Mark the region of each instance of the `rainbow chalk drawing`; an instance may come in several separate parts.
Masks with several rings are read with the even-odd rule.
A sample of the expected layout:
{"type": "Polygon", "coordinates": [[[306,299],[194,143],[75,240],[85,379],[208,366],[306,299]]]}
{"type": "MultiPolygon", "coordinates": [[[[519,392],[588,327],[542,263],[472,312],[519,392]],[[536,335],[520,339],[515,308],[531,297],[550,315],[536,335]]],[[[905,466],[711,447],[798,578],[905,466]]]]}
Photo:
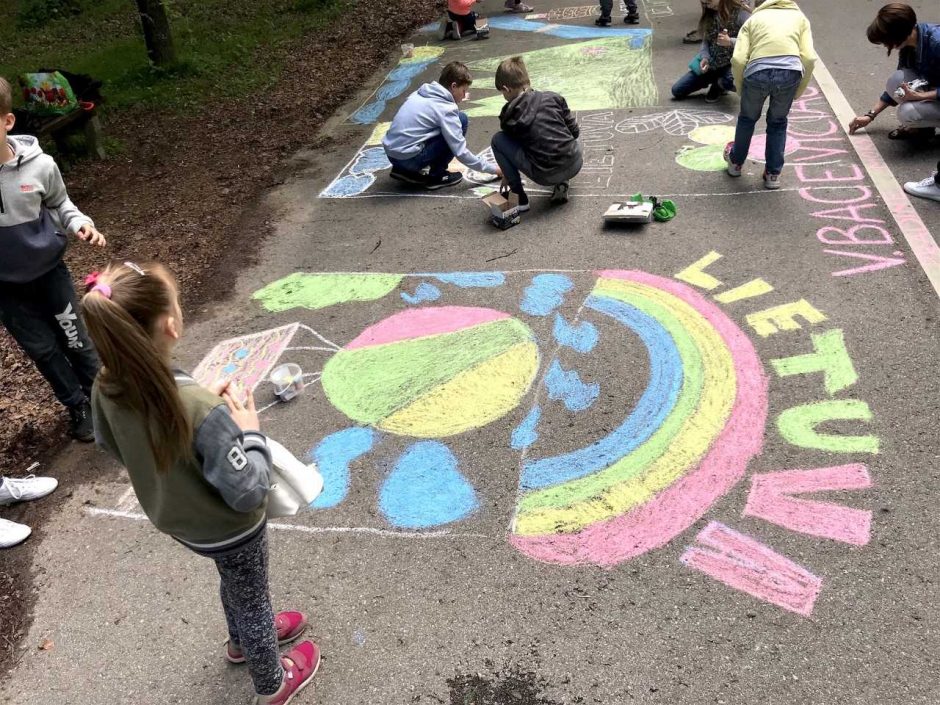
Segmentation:
{"type": "Polygon", "coordinates": [[[767,376],[750,340],[732,320],[699,293],[676,281],[634,271],[602,271],[585,307],[606,315],[638,335],[647,347],[650,360],[650,383],[634,410],[620,427],[590,446],[561,456],[525,461],[520,482],[520,496],[512,526],[511,541],[521,552],[541,560],[567,564],[591,563],[609,567],[664,545],[695,521],[743,477],[749,460],[761,451],[767,414],[767,376]]]}
{"type": "Polygon", "coordinates": [[[394,434],[426,438],[446,437],[489,424],[515,408],[530,388],[539,366],[539,350],[533,332],[523,323],[502,312],[486,308],[445,306],[405,310],[366,329],[325,364],[321,380],[325,393],[334,406],[356,422],[370,425],[394,434]]]}
{"type": "Polygon", "coordinates": [[[272,329],[223,341],[219,343],[205,356],[192,373],[193,378],[202,386],[211,387],[214,383],[226,380],[236,381],[250,391],[254,391],[260,382],[264,381],[290,343],[299,328],[298,322],[272,329]]]}

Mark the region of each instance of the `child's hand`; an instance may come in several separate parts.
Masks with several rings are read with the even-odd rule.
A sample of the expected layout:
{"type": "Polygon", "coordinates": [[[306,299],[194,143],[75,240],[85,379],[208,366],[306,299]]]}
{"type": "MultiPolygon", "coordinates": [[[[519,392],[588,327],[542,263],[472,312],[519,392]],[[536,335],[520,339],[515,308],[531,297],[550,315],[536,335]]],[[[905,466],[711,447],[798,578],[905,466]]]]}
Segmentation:
{"type": "Polygon", "coordinates": [[[217,380],[207,387],[208,390],[215,395],[221,397],[233,383],[232,378],[224,378],[226,379],[217,380]]]}
{"type": "Polygon", "coordinates": [[[253,395],[235,382],[222,395],[234,421],[242,431],[260,431],[260,424],[254,401],[253,395]]]}
{"type": "Polygon", "coordinates": [[[702,57],[700,61],[700,68],[703,73],[708,73],[710,65],[707,57],[702,57]]]}
{"type": "Polygon", "coordinates": [[[95,246],[102,247],[106,246],[106,240],[104,236],[91,225],[87,223],[80,227],[76,234],[79,239],[95,246]]]}
{"type": "Polygon", "coordinates": [[[716,43],[720,46],[728,48],[732,46],[732,42],[729,34],[727,29],[723,29],[717,36],[716,43]]]}

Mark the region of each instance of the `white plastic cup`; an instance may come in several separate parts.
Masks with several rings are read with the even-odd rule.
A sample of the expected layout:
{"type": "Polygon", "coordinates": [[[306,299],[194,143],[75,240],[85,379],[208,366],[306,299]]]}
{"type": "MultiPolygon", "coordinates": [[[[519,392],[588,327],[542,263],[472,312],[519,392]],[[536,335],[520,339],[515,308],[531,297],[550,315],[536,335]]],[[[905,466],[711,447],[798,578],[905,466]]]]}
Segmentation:
{"type": "Polygon", "coordinates": [[[415,47],[414,44],[406,43],[401,45],[401,51],[404,58],[412,58],[413,56],[415,47]]]}
{"type": "Polygon", "coordinates": [[[277,366],[271,373],[269,379],[274,386],[276,396],[282,401],[289,401],[298,395],[304,388],[303,375],[302,370],[297,364],[291,363],[287,363],[277,366]]]}

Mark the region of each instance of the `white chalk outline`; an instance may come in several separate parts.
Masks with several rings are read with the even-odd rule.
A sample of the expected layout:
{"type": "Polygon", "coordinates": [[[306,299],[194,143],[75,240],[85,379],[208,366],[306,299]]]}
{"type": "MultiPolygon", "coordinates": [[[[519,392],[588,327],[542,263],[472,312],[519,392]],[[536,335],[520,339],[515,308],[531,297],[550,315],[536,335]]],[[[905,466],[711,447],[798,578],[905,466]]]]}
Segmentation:
{"type": "MultiPolygon", "coordinates": [[[[386,537],[426,539],[433,538],[467,539],[496,538],[487,534],[443,531],[416,532],[387,530],[368,527],[315,527],[268,521],[267,526],[274,530],[313,534],[366,534],[386,537]]],[[[103,516],[128,519],[135,521],[148,521],[148,517],[143,513],[91,507],[86,509],[86,513],[95,516],[103,516]]]]}

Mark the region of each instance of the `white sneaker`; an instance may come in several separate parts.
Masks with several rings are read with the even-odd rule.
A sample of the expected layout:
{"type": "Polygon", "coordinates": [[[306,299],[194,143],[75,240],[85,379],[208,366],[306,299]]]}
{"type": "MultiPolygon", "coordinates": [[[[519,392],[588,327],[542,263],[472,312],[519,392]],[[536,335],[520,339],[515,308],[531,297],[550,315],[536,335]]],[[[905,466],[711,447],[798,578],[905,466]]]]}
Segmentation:
{"type": "Polygon", "coordinates": [[[20,543],[26,539],[30,534],[31,530],[28,526],[0,518],[0,549],[11,547],[20,543]]]}
{"type": "Polygon", "coordinates": [[[936,201],[940,201],[940,186],[936,184],[937,174],[926,178],[919,182],[908,182],[904,184],[904,191],[911,195],[936,201]]]}
{"type": "Polygon", "coordinates": [[[765,188],[771,190],[776,190],[780,188],[780,174],[771,173],[765,170],[762,176],[765,188]]]}
{"type": "Polygon", "coordinates": [[[56,489],[58,482],[55,478],[47,477],[37,477],[32,475],[22,478],[3,478],[0,482],[0,505],[11,504],[18,501],[24,501],[37,499],[47,495],[56,489]]]}

